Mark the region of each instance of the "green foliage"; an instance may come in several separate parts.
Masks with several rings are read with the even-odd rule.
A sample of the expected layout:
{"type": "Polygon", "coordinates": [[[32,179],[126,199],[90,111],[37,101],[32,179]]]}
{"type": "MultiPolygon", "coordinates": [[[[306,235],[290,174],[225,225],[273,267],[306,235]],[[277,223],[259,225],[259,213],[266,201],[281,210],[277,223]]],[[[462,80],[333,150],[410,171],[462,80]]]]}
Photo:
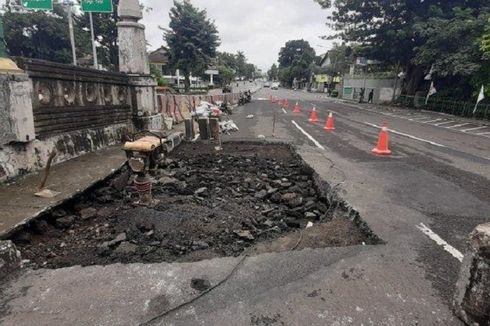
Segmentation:
{"type": "Polygon", "coordinates": [[[216,49],[220,43],[217,29],[213,21],[208,20],[206,10],[201,10],[193,6],[189,0],[180,1],[174,0],[174,6],[170,11],[170,29],[166,30],[164,37],[167,43],[169,49],[171,60],[171,65],[182,70],[185,77],[185,91],[188,92],[190,88],[190,74],[199,75],[206,69],[216,55],[216,49]]]}
{"type": "Polygon", "coordinates": [[[434,64],[436,84],[444,79],[458,81],[458,85],[466,84],[466,88],[462,88],[462,93],[468,95],[472,88],[469,82],[472,76],[480,74],[484,66],[489,64],[488,59],[482,55],[485,48],[482,41],[485,22],[490,18],[490,6],[487,0],[450,0],[446,1],[434,0],[415,1],[411,0],[315,0],[324,8],[332,8],[333,11],[329,18],[329,26],[337,33],[331,38],[340,38],[346,42],[358,45],[358,54],[372,59],[379,60],[390,66],[399,66],[406,72],[405,89],[410,95],[423,85],[423,77],[434,64]]]}
{"type": "MultiPolygon", "coordinates": [[[[72,63],[72,58],[68,27],[68,21],[66,7],[56,3],[54,5],[53,12],[20,10],[16,11],[8,1],[5,7],[4,21],[5,29],[5,38],[10,56],[22,56],[64,63],[72,63]]],[[[99,63],[103,65],[110,70],[118,70],[117,26],[117,7],[119,0],[113,0],[114,10],[112,14],[93,14],[95,35],[100,45],[97,49],[99,63]]],[[[77,58],[91,57],[92,53],[90,29],[88,14],[82,13],[73,16],[77,58]]]]}
{"type": "MultiPolygon", "coordinates": [[[[93,18],[94,32],[95,38],[99,44],[97,48],[97,53],[98,63],[110,70],[114,71],[118,71],[119,63],[119,58],[117,38],[118,38],[117,23],[119,19],[117,13],[119,0],[112,0],[113,6],[113,13],[92,13],[93,18]]],[[[89,17],[88,13],[84,13],[75,17],[75,22],[80,26],[77,28],[89,30],[90,27],[89,22],[89,17]]]]}
{"type": "Polygon", "coordinates": [[[482,37],[481,42],[481,49],[484,53],[486,57],[490,57],[490,17],[485,27],[485,32],[482,37]]]}
{"type": "Polygon", "coordinates": [[[315,62],[316,55],[314,50],[307,41],[301,40],[292,40],[287,42],[283,48],[281,48],[279,55],[279,78],[283,85],[292,85],[294,79],[300,80],[305,79],[309,79],[311,72],[310,66],[315,62]]]}
{"type": "MultiPolygon", "coordinates": [[[[17,12],[13,10],[7,4],[4,16],[5,38],[9,55],[14,56],[20,56],[48,60],[63,63],[68,63],[72,62],[71,48],[68,31],[68,24],[67,15],[65,9],[60,5],[55,4],[53,13],[49,13],[42,11],[33,11],[17,12]]],[[[81,43],[81,41],[85,42],[90,41],[85,32],[76,28],[76,40],[81,43]]],[[[87,54],[86,50],[90,48],[90,44],[79,44],[77,56],[87,54]]]]}
{"type": "Polygon", "coordinates": [[[331,76],[338,76],[348,72],[349,65],[355,61],[355,50],[353,47],[349,46],[344,43],[342,44],[334,43],[332,49],[328,51],[328,57],[330,61],[330,65],[327,65],[325,73],[331,76]]]}
{"type": "Polygon", "coordinates": [[[166,84],[166,82],[162,76],[160,69],[156,68],[158,67],[150,63],[150,73],[152,76],[157,82],[158,86],[165,86],[166,84]]]}
{"type": "Polygon", "coordinates": [[[445,15],[440,15],[438,8],[431,7],[429,12],[433,13],[432,17],[414,24],[416,34],[424,39],[424,43],[416,48],[412,62],[418,65],[429,66],[433,65],[435,71],[439,77],[456,76],[454,75],[467,76],[472,75],[479,71],[483,63],[482,58],[482,54],[478,45],[479,39],[484,30],[485,20],[479,15],[486,15],[479,10],[469,8],[463,9],[459,7],[453,8],[452,12],[445,15]]]}
{"type": "Polygon", "coordinates": [[[278,68],[276,64],[273,64],[270,69],[267,73],[268,79],[272,81],[278,80],[279,74],[278,68]]]}
{"type": "Polygon", "coordinates": [[[312,63],[313,63],[316,57],[315,50],[311,47],[307,41],[303,40],[292,40],[287,42],[286,42],[285,46],[281,48],[279,55],[279,67],[281,68],[293,66],[299,66],[308,67],[312,63]]]}
{"type": "Polygon", "coordinates": [[[0,16],[0,57],[5,57],[7,56],[6,45],[4,35],[3,20],[3,16],[4,15],[0,16]]]}
{"type": "Polygon", "coordinates": [[[257,68],[252,64],[247,62],[247,58],[245,56],[243,52],[239,51],[235,54],[224,52],[218,52],[216,58],[217,65],[220,72],[220,76],[218,76],[218,80],[220,80],[222,85],[230,83],[236,76],[247,78],[254,78],[257,73],[257,68]]]}
{"type": "Polygon", "coordinates": [[[235,72],[229,67],[225,65],[219,65],[217,68],[219,72],[218,80],[222,87],[223,86],[229,84],[232,82],[235,76],[235,72]]]}

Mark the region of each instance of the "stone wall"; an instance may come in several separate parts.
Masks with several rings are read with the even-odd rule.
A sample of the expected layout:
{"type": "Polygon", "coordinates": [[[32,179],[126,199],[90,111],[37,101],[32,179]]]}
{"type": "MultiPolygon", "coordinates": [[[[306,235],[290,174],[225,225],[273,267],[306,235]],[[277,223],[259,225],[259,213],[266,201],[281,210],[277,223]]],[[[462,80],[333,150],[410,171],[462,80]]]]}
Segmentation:
{"type": "Polygon", "coordinates": [[[109,72],[25,58],[14,58],[21,70],[18,74],[0,73],[0,146],[0,182],[43,168],[51,151],[56,150],[55,164],[86,153],[120,142],[124,134],[133,129],[132,117],[137,115],[137,110],[132,103],[135,91],[126,74],[109,72]]]}
{"type": "Polygon", "coordinates": [[[131,119],[131,99],[130,88],[126,74],[108,72],[32,59],[16,58],[17,65],[26,72],[31,80],[33,85],[32,102],[36,137],[41,139],[57,134],[91,128],[104,127],[115,124],[126,123],[131,119]]]}

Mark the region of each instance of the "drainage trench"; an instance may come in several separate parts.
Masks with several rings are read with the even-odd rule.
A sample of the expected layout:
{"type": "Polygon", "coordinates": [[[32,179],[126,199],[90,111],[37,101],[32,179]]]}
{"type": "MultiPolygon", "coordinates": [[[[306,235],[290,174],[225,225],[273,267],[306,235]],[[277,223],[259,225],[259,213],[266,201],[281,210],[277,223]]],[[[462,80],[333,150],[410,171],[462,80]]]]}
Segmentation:
{"type": "Polygon", "coordinates": [[[138,195],[133,186],[133,178],[126,167],[110,179],[33,221],[10,237],[20,250],[26,265],[32,268],[59,268],[77,265],[102,265],[120,263],[188,262],[227,256],[238,256],[246,250],[252,254],[325,247],[378,244],[382,242],[362,220],[358,213],[338,196],[329,184],[322,180],[288,145],[247,142],[232,142],[223,144],[223,151],[215,152],[214,147],[200,144],[183,144],[153,172],[153,196],[158,202],[152,208],[135,205],[138,195]]]}

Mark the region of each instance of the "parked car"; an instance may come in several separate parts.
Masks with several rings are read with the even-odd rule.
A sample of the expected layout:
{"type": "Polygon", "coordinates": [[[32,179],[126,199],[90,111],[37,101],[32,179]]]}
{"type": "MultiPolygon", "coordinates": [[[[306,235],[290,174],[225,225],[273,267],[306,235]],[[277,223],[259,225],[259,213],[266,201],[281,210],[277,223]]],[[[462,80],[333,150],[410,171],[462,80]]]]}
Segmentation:
{"type": "Polygon", "coordinates": [[[232,87],[229,85],[225,85],[222,90],[223,93],[231,93],[232,91],[232,87]]]}
{"type": "Polygon", "coordinates": [[[263,86],[265,88],[270,88],[271,87],[271,83],[269,82],[265,82],[263,86]]]}
{"type": "Polygon", "coordinates": [[[271,89],[276,90],[280,89],[279,88],[279,83],[272,83],[271,88],[271,89]]]}

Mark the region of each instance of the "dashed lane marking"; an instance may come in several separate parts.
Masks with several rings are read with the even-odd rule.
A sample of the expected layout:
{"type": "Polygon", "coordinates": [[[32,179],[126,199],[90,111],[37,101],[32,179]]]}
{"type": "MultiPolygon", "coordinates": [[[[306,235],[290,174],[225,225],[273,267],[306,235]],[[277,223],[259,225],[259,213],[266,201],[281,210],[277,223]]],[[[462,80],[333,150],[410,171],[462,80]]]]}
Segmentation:
{"type": "Polygon", "coordinates": [[[315,139],[301,127],[293,120],[292,119],[291,123],[297,127],[300,131],[301,132],[308,138],[320,149],[324,150],[325,148],[315,139]]]}
{"type": "Polygon", "coordinates": [[[482,133],[477,133],[476,135],[484,136],[485,135],[490,135],[490,132],[484,132],[482,133]]]}
{"type": "Polygon", "coordinates": [[[421,123],[429,124],[432,123],[437,122],[442,120],[444,119],[435,119],[433,120],[425,121],[421,121],[421,123]]]}
{"type": "Polygon", "coordinates": [[[447,121],[440,123],[434,124],[434,126],[440,126],[446,124],[448,124],[456,122],[457,121],[449,120],[451,121],[447,121]]]}
{"type": "MultiPolygon", "coordinates": [[[[430,144],[434,146],[445,148],[446,146],[432,141],[421,138],[411,135],[396,131],[397,130],[388,129],[389,132],[406,137],[412,139],[416,140],[430,144]]],[[[382,128],[382,127],[375,124],[367,123],[369,122],[364,122],[366,125],[380,129],[382,128]]]]}
{"type": "Polygon", "coordinates": [[[445,127],[445,128],[450,129],[458,128],[466,125],[468,125],[471,123],[461,123],[463,124],[459,124],[452,126],[445,127]]]}
{"type": "Polygon", "coordinates": [[[283,107],[282,110],[284,113],[285,114],[287,114],[287,112],[283,107]]]}
{"type": "Polygon", "coordinates": [[[464,256],[461,252],[452,246],[435,233],[423,223],[421,223],[415,227],[420,230],[422,232],[439,245],[443,247],[443,249],[449,253],[461,262],[462,262],[464,256]]]}
{"type": "Polygon", "coordinates": [[[465,132],[480,130],[481,129],[487,128],[487,126],[481,126],[479,127],[471,128],[463,130],[460,131],[465,132]]]}

